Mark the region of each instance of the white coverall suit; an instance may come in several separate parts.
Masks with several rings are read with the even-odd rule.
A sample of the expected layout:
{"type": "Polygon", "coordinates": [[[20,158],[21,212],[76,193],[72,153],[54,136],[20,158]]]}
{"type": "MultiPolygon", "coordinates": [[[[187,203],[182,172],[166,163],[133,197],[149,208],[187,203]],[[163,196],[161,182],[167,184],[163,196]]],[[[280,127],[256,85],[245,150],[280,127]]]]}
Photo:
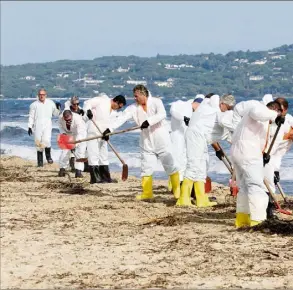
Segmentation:
{"type": "Polygon", "coordinates": [[[153,97],[149,94],[147,101],[147,112],[145,112],[142,106],[137,104],[133,104],[126,108],[123,113],[118,119],[120,120],[120,126],[128,120],[133,119],[137,125],[141,126],[143,122],[147,120],[149,124],[148,128],[142,130],[140,136],[141,162],[141,171],[143,191],[142,195],[137,196],[137,199],[149,199],[153,198],[152,185],[152,175],[158,159],[160,160],[166,173],[170,176],[175,197],[180,195],[180,184],[178,168],[172,155],[172,146],[170,137],[165,120],[166,118],[166,112],[162,101],[158,98],[153,97]],[[174,180],[176,174],[176,183],[174,180]]]}
{"type": "Polygon", "coordinates": [[[43,104],[38,99],[30,105],[29,116],[28,127],[34,131],[35,143],[38,151],[42,152],[44,148],[52,147],[51,146],[52,122],[52,116],[59,116],[60,111],[56,107],[55,103],[51,100],[46,98],[43,104]]]}
{"type": "Polygon", "coordinates": [[[262,101],[253,100],[238,102],[240,103],[236,104],[233,110],[232,129],[235,130],[237,126],[240,122],[242,118],[246,113],[246,112],[254,106],[256,106],[260,103],[266,105],[270,102],[274,101],[271,94],[266,94],[262,99],[262,101]]]}
{"type": "Polygon", "coordinates": [[[185,102],[180,100],[174,102],[171,106],[170,110],[171,118],[171,135],[170,133],[173,149],[173,156],[177,165],[179,166],[180,181],[183,181],[184,174],[187,160],[186,155],[186,150],[185,133],[188,127],[186,125],[184,121],[184,116],[191,118],[193,110],[192,109],[192,104],[194,100],[193,99],[185,102]]]}
{"type": "MultiPolygon", "coordinates": [[[[115,112],[112,112],[111,105],[111,100],[106,94],[101,96],[93,98],[84,102],[84,107],[83,107],[86,117],[87,110],[91,110],[93,114],[93,119],[101,131],[101,134],[90,119],[87,123],[87,137],[93,137],[102,134],[105,130],[109,128],[111,132],[115,129],[119,127],[119,124],[116,124],[116,118],[112,118],[112,115],[115,115],[115,112]]],[[[92,166],[109,165],[108,154],[108,149],[107,142],[101,138],[93,140],[87,142],[88,162],[89,165],[92,166]]]]}
{"type": "Polygon", "coordinates": [[[208,145],[226,139],[229,135],[228,133],[230,129],[232,125],[232,111],[220,112],[219,103],[216,107],[209,102],[202,102],[199,108],[193,113],[187,130],[185,136],[187,148],[187,163],[182,186],[180,198],[176,204],[180,206],[192,206],[190,196],[192,188],[194,185],[196,197],[196,205],[199,207],[206,207],[216,205],[216,202],[210,202],[205,192],[204,184],[206,180],[209,160],[208,145]],[[229,130],[225,130],[226,127],[229,130]]]}
{"type": "Polygon", "coordinates": [[[236,227],[246,226],[252,226],[266,219],[266,207],[267,209],[269,199],[263,183],[264,176],[263,157],[263,151],[266,144],[269,122],[270,120],[274,121],[278,114],[274,111],[269,109],[264,105],[259,102],[255,102],[253,106],[246,110],[245,113],[233,134],[231,150],[232,163],[236,171],[236,180],[239,190],[237,197],[236,220],[236,227]]]}
{"type": "MultiPolygon", "coordinates": [[[[72,135],[75,139],[76,140],[85,139],[87,134],[86,129],[86,125],[84,121],[80,115],[72,113],[72,122],[70,126],[70,130],[67,129],[65,119],[64,121],[63,115],[60,115],[59,120],[59,126],[60,134],[72,135]]],[[[63,149],[60,156],[59,160],[59,164],[60,168],[64,168],[66,169],[69,165],[69,161],[71,154],[71,150],[69,150],[63,149]]],[[[84,158],[85,158],[86,145],[86,141],[81,143],[77,143],[75,149],[75,153],[76,159],[84,158]]],[[[82,162],[76,162],[76,160],[75,161],[75,169],[83,171],[84,169],[84,163],[82,162]]]]}
{"type": "MultiPolygon", "coordinates": [[[[64,110],[71,110],[71,98],[67,100],[64,104],[64,110]]],[[[85,113],[84,116],[81,116],[84,121],[87,121],[87,118],[85,113]]],[[[72,153],[71,152],[70,157],[70,158],[74,157],[73,158],[76,156],[72,153]]],[[[78,114],[80,114],[74,111],[72,111],[72,113],[78,114]]],[[[87,158],[87,149],[85,154],[86,156],[87,158]]],[[[82,109],[79,105],[78,108],[78,109],[82,109]]]]}
{"type": "MultiPolygon", "coordinates": [[[[280,171],[280,169],[282,158],[290,149],[292,144],[292,140],[286,139],[286,134],[290,132],[291,128],[293,128],[293,118],[290,114],[286,114],[285,119],[285,123],[281,125],[281,126],[270,154],[270,161],[265,166],[265,176],[267,179],[270,187],[275,194],[276,190],[274,180],[274,171],[280,171]]],[[[273,122],[270,127],[270,134],[268,143],[270,144],[274,136],[277,129],[277,125],[273,122]]],[[[269,145],[265,148],[268,149],[269,145]]]]}

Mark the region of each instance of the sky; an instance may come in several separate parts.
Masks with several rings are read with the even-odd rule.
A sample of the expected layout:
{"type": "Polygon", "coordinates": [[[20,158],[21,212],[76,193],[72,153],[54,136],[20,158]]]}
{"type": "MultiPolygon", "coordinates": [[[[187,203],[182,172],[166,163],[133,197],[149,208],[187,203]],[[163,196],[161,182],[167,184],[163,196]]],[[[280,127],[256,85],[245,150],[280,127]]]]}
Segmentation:
{"type": "Polygon", "coordinates": [[[6,65],[54,61],[62,59],[92,59],[103,56],[120,55],[126,56],[133,55],[150,57],[158,54],[169,55],[209,53],[224,53],[237,50],[266,50],[286,44],[293,44],[293,2],[287,2],[277,1],[273,2],[263,1],[236,2],[226,1],[148,1],[5,1],[1,1],[1,64],[6,65]]]}

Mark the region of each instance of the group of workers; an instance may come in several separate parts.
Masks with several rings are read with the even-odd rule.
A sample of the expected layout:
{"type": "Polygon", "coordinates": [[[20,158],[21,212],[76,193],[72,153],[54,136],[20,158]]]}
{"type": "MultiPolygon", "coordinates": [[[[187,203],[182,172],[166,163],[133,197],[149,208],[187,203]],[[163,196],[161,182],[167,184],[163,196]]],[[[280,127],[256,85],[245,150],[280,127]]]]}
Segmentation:
{"type": "Polygon", "coordinates": [[[82,177],[82,171],[90,171],[90,183],[104,183],[113,182],[109,171],[108,148],[109,134],[129,120],[133,120],[141,128],[140,141],[142,193],[135,197],[140,200],[153,200],[153,174],[158,158],[169,178],[170,187],[179,206],[211,207],[218,203],[204,192],[209,160],[208,144],[213,146],[219,159],[223,160],[225,154],[218,142],[225,140],[231,144],[231,158],[238,188],[235,224],[237,228],[256,225],[273,216],[273,205],[263,181],[266,176],[272,191],[275,191],[275,184],[279,179],[279,170],[282,158],[293,143],[293,117],[288,114],[288,101],[284,98],[273,99],[272,95],[265,95],[262,101],[251,100],[241,102],[237,104],[233,95],[229,94],[221,96],[211,93],[207,95],[197,95],[194,99],[186,101],[179,100],[171,104],[171,132],[166,124],[166,111],[160,98],[153,97],[148,89],[143,85],[137,85],[133,89],[135,103],[130,105],[123,112],[117,112],[127,104],[124,96],[118,95],[112,99],[103,93],[84,102],[83,109],[79,104],[79,98],[74,96],[66,102],[64,109],[61,113],[61,105],[46,98],[47,94],[45,89],[39,89],[38,98],[30,107],[28,135],[34,134],[37,151],[38,166],[43,166],[43,149],[49,164],[53,162],[50,151],[51,144],[52,116],[59,116],[59,126],[60,134],[72,135],[78,140],[103,134],[101,138],[76,144],[75,150],[62,150],[59,161],[60,170],[58,176],[65,176],[66,170],[70,165],[75,172],[76,179],[82,177]],[[273,149],[267,150],[274,141],[273,149]],[[85,167],[85,159],[88,163],[85,167]]]}

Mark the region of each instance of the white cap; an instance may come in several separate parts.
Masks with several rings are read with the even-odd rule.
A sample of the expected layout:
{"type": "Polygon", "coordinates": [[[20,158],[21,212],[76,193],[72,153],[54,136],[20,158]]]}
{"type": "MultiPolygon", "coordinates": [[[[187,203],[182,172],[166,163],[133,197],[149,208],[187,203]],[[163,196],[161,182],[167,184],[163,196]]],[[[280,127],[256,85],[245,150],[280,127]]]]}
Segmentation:
{"type": "Polygon", "coordinates": [[[197,94],[195,97],[195,99],[202,98],[200,99],[204,99],[206,97],[202,94],[197,94]]]}

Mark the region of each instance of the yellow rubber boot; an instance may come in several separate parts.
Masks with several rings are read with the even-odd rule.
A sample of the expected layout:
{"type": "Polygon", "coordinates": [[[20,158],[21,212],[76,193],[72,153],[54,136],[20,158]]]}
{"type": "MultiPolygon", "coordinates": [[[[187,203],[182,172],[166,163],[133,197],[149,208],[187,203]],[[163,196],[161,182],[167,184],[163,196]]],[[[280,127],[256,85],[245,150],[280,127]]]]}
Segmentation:
{"type": "Polygon", "coordinates": [[[171,192],[172,192],[172,185],[170,176],[169,175],[168,184],[168,191],[171,192]]]}
{"type": "Polygon", "coordinates": [[[258,221],[250,220],[250,227],[252,227],[260,224],[264,221],[258,221]]]}
{"type": "Polygon", "coordinates": [[[136,199],[141,200],[147,200],[152,199],[154,198],[152,188],[152,176],[145,176],[143,177],[142,178],[142,185],[143,193],[139,195],[136,196],[136,199]]]}
{"type": "Polygon", "coordinates": [[[181,191],[179,199],[177,201],[176,205],[179,206],[194,206],[191,202],[191,194],[193,183],[193,181],[185,178],[183,181],[181,188],[181,191]]]}
{"type": "Polygon", "coordinates": [[[236,228],[249,227],[250,225],[250,219],[249,214],[243,213],[236,213],[236,217],[235,224],[236,228]]]}
{"type": "Polygon", "coordinates": [[[210,202],[209,199],[208,195],[205,192],[205,185],[203,181],[196,181],[198,182],[194,182],[194,186],[196,198],[196,206],[199,207],[209,207],[217,205],[217,202],[210,202]]]}
{"type": "Polygon", "coordinates": [[[175,198],[178,199],[180,196],[180,181],[179,172],[177,172],[175,173],[171,175],[170,174],[170,179],[172,187],[172,190],[175,198]]]}

